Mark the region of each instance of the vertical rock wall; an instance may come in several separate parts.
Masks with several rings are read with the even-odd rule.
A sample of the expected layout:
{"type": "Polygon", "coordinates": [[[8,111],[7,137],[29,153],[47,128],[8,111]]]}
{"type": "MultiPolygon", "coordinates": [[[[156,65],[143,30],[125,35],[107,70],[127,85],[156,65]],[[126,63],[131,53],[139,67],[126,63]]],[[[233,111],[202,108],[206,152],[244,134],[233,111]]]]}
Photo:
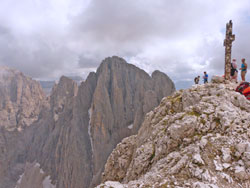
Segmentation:
{"type": "Polygon", "coordinates": [[[1,163],[7,156],[11,156],[12,160],[11,165],[6,165],[6,169],[0,171],[0,182],[7,186],[3,188],[13,187],[12,184],[17,185],[21,188],[28,187],[31,181],[27,181],[27,178],[37,179],[40,187],[48,176],[50,185],[60,188],[85,188],[92,187],[100,182],[100,178],[106,161],[113,148],[124,138],[131,135],[136,134],[141,124],[146,113],[158,105],[162,97],[169,95],[175,91],[174,83],[163,73],[156,71],[150,76],[144,71],[130,64],[127,64],[122,58],[116,57],[104,59],[96,73],[90,73],[87,79],[78,87],[74,81],[64,76],[60,80],[54,87],[48,101],[44,103],[37,118],[39,118],[21,132],[16,131],[20,144],[20,148],[6,152],[0,160],[1,163]],[[33,167],[28,169],[26,165],[38,163],[45,174],[34,173],[34,177],[32,177],[33,167]],[[24,180],[18,176],[25,174],[24,180]],[[14,173],[9,175],[8,170],[14,173]]]}

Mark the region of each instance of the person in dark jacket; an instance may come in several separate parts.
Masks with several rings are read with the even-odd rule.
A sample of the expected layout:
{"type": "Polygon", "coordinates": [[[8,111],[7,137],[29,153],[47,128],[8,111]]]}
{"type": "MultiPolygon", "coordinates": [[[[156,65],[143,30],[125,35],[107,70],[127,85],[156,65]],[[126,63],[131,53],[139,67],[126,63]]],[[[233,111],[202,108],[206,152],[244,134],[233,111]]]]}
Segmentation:
{"type": "Polygon", "coordinates": [[[236,59],[233,59],[231,65],[231,80],[235,80],[237,84],[237,82],[238,73],[236,59]]]}
{"type": "Polygon", "coordinates": [[[196,78],[194,80],[195,84],[199,84],[200,76],[196,76],[198,77],[194,77],[196,78]]]}

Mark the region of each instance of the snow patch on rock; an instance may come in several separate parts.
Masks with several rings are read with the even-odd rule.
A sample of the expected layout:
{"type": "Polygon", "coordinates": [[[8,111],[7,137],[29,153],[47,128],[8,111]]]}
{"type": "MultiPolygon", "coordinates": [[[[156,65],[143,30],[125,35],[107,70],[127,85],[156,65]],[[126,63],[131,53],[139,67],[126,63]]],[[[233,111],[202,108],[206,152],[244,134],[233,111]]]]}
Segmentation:
{"type": "Polygon", "coordinates": [[[56,186],[52,184],[51,179],[50,181],[50,176],[47,176],[43,181],[42,183],[43,187],[44,188],[56,188],[56,186]]]}
{"type": "Polygon", "coordinates": [[[24,175],[24,173],[21,175],[20,175],[16,185],[15,188],[19,188],[19,186],[21,182],[24,175]]]}
{"type": "Polygon", "coordinates": [[[92,109],[91,107],[88,111],[89,119],[88,130],[88,134],[90,139],[92,152],[93,154],[93,140],[91,132],[91,121],[92,113],[92,109]]]}
{"type": "Polygon", "coordinates": [[[128,127],[128,129],[132,129],[133,128],[133,124],[130,124],[128,127]]]}
{"type": "Polygon", "coordinates": [[[109,181],[105,182],[105,183],[98,186],[96,187],[99,188],[127,188],[127,186],[125,186],[122,184],[118,182],[112,181],[109,181]]]}

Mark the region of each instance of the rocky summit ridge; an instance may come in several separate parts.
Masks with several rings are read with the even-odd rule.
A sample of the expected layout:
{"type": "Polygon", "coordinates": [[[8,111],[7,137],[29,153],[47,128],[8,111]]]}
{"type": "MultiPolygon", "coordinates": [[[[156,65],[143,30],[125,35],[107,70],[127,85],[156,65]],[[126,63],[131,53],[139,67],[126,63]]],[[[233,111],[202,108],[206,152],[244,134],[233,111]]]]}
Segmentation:
{"type": "Polygon", "coordinates": [[[116,147],[108,158],[102,178],[103,183],[96,187],[101,188],[109,188],[113,187],[122,188],[134,188],[138,187],[143,188],[150,187],[161,188],[174,187],[179,188],[183,187],[196,188],[250,188],[250,102],[244,96],[239,93],[235,92],[236,85],[231,83],[220,83],[220,80],[213,79],[212,82],[204,85],[196,85],[186,90],[180,90],[176,92],[171,96],[163,98],[159,106],[147,114],[142,125],[137,134],[126,138],[120,143],[116,147]]]}

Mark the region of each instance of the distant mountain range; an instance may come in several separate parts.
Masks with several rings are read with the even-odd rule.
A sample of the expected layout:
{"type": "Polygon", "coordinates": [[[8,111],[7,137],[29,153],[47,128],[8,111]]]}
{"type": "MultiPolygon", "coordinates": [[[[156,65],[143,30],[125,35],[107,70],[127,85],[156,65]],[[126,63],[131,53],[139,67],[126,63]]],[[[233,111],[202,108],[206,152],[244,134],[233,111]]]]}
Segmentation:
{"type": "Polygon", "coordinates": [[[85,81],[81,81],[80,85],[70,78],[62,76],[58,83],[52,82],[40,82],[42,86],[50,91],[49,97],[46,97],[39,83],[17,71],[8,70],[3,72],[0,81],[0,104],[2,115],[0,119],[0,158],[0,188],[34,188],[34,184],[38,188],[85,188],[92,187],[100,183],[101,177],[108,156],[119,142],[125,137],[136,134],[140,127],[146,114],[155,108],[160,102],[163,97],[170,95],[175,91],[175,85],[167,75],[159,71],[153,72],[151,76],[144,71],[118,57],[109,57],[104,60],[96,71],[89,74],[85,81]],[[11,117],[7,125],[5,117],[11,117]],[[5,79],[11,80],[5,83],[5,79]]]}

